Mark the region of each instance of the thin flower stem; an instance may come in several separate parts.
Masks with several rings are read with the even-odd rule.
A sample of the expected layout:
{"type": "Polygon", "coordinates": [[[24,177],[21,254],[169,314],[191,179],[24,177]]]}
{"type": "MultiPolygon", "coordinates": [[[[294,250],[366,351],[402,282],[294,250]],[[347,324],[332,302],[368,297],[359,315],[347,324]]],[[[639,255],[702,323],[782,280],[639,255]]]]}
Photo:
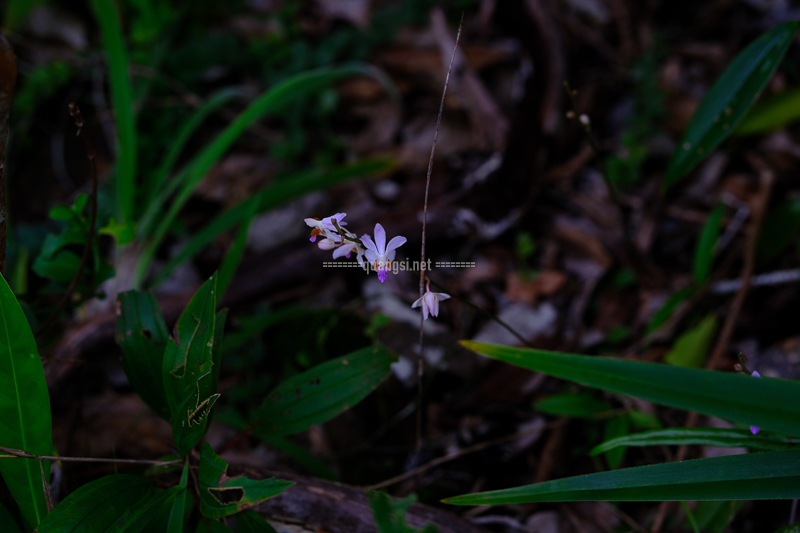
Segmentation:
{"type": "MultiPolygon", "coordinates": [[[[444,102],[457,49],[463,26],[464,14],[462,13],[446,77],[440,104],[431,150],[427,172],[423,211],[421,249],[421,265],[425,264],[426,227],[429,191],[435,150],[443,113],[444,102]]],[[[422,378],[424,370],[424,333],[423,329],[424,321],[423,310],[421,306],[420,313],[419,342],[419,355],[417,361],[417,408],[416,431],[416,455],[419,459],[422,446],[422,414],[423,404],[422,378]]],[[[424,271],[420,270],[419,293],[421,298],[424,294],[424,271]]]]}

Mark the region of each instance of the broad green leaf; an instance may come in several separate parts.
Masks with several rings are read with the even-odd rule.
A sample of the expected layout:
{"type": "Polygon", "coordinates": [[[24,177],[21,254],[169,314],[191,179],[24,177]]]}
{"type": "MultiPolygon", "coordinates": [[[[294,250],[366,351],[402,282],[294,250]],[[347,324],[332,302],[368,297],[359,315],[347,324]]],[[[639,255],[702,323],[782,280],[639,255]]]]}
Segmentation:
{"type": "Polygon", "coordinates": [[[800,523],[794,523],[796,524],[791,524],[784,527],[780,529],[773,533],[800,533],[800,523]]]}
{"type": "Polygon", "coordinates": [[[116,341],[123,351],[122,365],[131,386],[149,407],[165,420],[170,420],[170,413],[165,394],[162,370],[164,354],[169,338],[169,333],[153,293],[132,290],[117,295],[116,341]]]}
{"type": "Polygon", "coordinates": [[[80,487],[61,502],[44,519],[35,531],[39,533],[87,533],[120,531],[133,532],[142,530],[152,516],[148,516],[150,511],[165,497],[169,497],[169,491],[165,492],[156,490],[151,481],[143,477],[124,474],[114,474],[90,482],[80,487]]]}
{"type": "Polygon", "coordinates": [[[578,476],[515,488],[459,496],[442,500],[446,503],[460,505],[493,505],[537,502],[590,501],[683,501],[726,500],[793,499],[800,497],[800,449],[718,457],[644,466],[578,476]]]}
{"type": "Polygon", "coordinates": [[[214,387],[212,352],[215,328],[216,288],[216,272],[197,292],[186,306],[175,327],[175,337],[167,342],[162,365],[162,372],[167,402],[170,410],[174,439],[180,456],[186,455],[199,441],[205,432],[209,414],[219,396],[214,387]]]}
{"type": "Polygon", "coordinates": [[[315,424],[320,424],[333,418],[358,403],[382,382],[390,373],[390,365],[397,359],[384,347],[367,347],[342,357],[328,361],[307,371],[292,377],[282,383],[268,395],[261,407],[256,411],[255,416],[262,430],[272,434],[285,435],[303,431],[315,424]]]}
{"type": "Polygon", "coordinates": [[[694,294],[697,288],[693,285],[681,289],[670,295],[662,306],[654,314],[646,329],[647,335],[655,331],[668,321],[678,306],[694,294]]]}
{"type": "MultiPolygon", "coordinates": [[[[282,81],[260,96],[247,108],[224,130],[197,155],[187,167],[188,172],[169,208],[160,218],[153,232],[151,241],[143,253],[141,260],[145,271],[160,244],[183,206],[193,193],[202,178],[249,126],[267,115],[283,108],[287,103],[307,94],[316,92],[346,78],[358,75],[374,75],[374,69],[359,65],[334,68],[324,68],[302,73],[282,81]]],[[[143,276],[136,281],[142,282],[143,276]]]]}
{"type": "Polygon", "coordinates": [[[75,215],[73,210],[69,207],[65,206],[57,206],[52,208],[49,214],[50,218],[57,220],[68,221],[72,219],[75,215]]]}
{"type": "Polygon", "coordinates": [[[278,533],[261,515],[249,510],[246,510],[236,515],[236,519],[237,533],[278,533]]]}
{"type": "Polygon", "coordinates": [[[708,279],[711,272],[716,244],[720,234],[720,230],[722,219],[725,209],[725,204],[719,203],[712,211],[702,229],[698,241],[695,253],[694,262],[694,273],[695,281],[699,287],[704,285],[708,279]]]}
{"type": "Polygon", "coordinates": [[[322,461],[314,456],[301,446],[282,436],[271,433],[258,426],[253,428],[251,423],[238,413],[230,409],[222,409],[214,415],[218,420],[241,431],[251,430],[254,436],[262,440],[274,448],[289,456],[308,469],[311,473],[320,478],[338,481],[338,476],[322,461]]]}
{"type": "MultiPolygon", "coordinates": [[[[610,418],[605,422],[604,433],[604,439],[609,440],[619,438],[623,438],[628,432],[629,427],[627,414],[610,418]]],[[[626,447],[617,447],[606,452],[606,459],[610,469],[618,469],[625,455],[626,447]]]]}
{"type": "Polygon", "coordinates": [[[800,437],[800,382],[767,378],[756,379],[743,375],[614,358],[568,354],[540,350],[517,348],[461,340],[462,345],[478,353],[525,368],[616,393],[637,397],[655,403],[730,420],[747,425],[755,425],[764,430],[800,437]]]}
{"type": "Polygon", "coordinates": [[[137,142],[134,109],[132,99],[131,84],[128,71],[129,67],[126,48],[123,39],[123,32],[118,17],[117,11],[112,0],[93,0],[92,3],[102,34],[109,67],[109,82],[118,140],[118,159],[115,166],[116,174],[117,206],[117,214],[121,223],[129,222],[133,216],[134,208],[136,168],[137,162],[137,142]]]}
{"type": "Polygon", "coordinates": [[[39,255],[33,263],[32,268],[36,274],[42,277],[51,279],[60,282],[70,282],[79,268],[81,259],[78,255],[68,250],[60,250],[51,257],[47,257],[43,255],[39,255]]]}
{"type": "Polygon", "coordinates": [[[257,504],[284,491],[294,484],[293,482],[272,478],[264,480],[252,480],[242,476],[227,478],[227,463],[216,454],[207,442],[203,442],[201,452],[201,458],[198,478],[199,482],[199,495],[202,514],[208,518],[220,518],[230,515],[257,504]],[[224,474],[226,481],[219,483],[224,474]]]}
{"type": "Polygon", "coordinates": [[[741,501],[700,501],[695,507],[692,512],[695,519],[700,529],[709,533],[722,533],[727,529],[728,525],[735,515],[742,503],[741,501]]]}
{"type": "Polygon", "coordinates": [[[672,157],[666,174],[663,188],[667,189],[683,177],[723,141],[736,127],[771,77],[792,41],[798,26],[798,21],[789,21],[774,27],[763,34],[744,49],[729,65],[706,95],[695,112],[672,157]]]}
{"type": "Polygon", "coordinates": [[[734,136],[741,136],[772,132],[780,129],[800,119],[800,88],[791,88],[767,98],[755,104],[745,116],[734,132],[734,136]]]}
{"type": "MultiPolygon", "coordinates": [[[[211,390],[216,391],[218,387],[220,372],[222,365],[221,361],[223,348],[224,331],[227,320],[228,313],[228,309],[226,308],[216,313],[215,318],[214,337],[212,347],[212,371],[211,376],[212,380],[211,385],[211,390]]],[[[219,290],[217,290],[218,298],[219,300],[219,290]]]]}
{"type": "Polygon", "coordinates": [[[757,450],[786,450],[800,448],[800,439],[766,435],[762,432],[753,436],[749,429],[687,428],[670,428],[642,432],[608,440],[596,446],[590,451],[590,455],[596,455],[618,447],[633,446],[678,445],[702,445],[724,447],[745,447],[757,450]]]}
{"type": "MultiPolygon", "coordinates": [[[[35,341],[26,317],[5,279],[0,274],[0,445],[38,455],[51,455],[53,450],[50,403],[44,372],[35,341]]],[[[47,513],[40,465],[37,460],[2,458],[0,462],[0,472],[17,504],[29,529],[35,527],[47,513]]],[[[45,477],[49,480],[50,462],[44,462],[45,477]]]]}
{"type": "Polygon", "coordinates": [[[373,516],[379,533],[438,533],[437,527],[430,523],[425,525],[422,530],[417,529],[412,527],[407,524],[405,518],[406,512],[409,506],[417,500],[416,495],[412,494],[404,498],[396,500],[384,492],[380,491],[369,491],[368,497],[373,516]]]}
{"type": "Polygon", "coordinates": [[[800,228],[800,197],[794,197],[788,199],[778,207],[770,210],[766,214],[757,242],[756,255],[759,262],[763,263],[773,260],[795,240],[797,233],[800,228]]]}
{"type": "MultiPolygon", "coordinates": [[[[359,177],[363,177],[385,172],[394,166],[394,161],[386,158],[369,158],[330,171],[312,170],[282,179],[228,210],[216,216],[213,220],[190,239],[158,273],[152,283],[155,287],[167,278],[175,268],[199,252],[222,233],[235,227],[243,221],[249,212],[252,203],[258,204],[257,212],[261,213],[280,206],[291,200],[315,190],[322,189],[359,177]]],[[[144,257],[137,267],[138,280],[143,280],[151,259],[144,257]]]]}
{"type": "Polygon", "coordinates": [[[1,503],[0,505],[0,524],[3,524],[4,530],[5,533],[22,533],[21,529],[20,529],[12,515],[1,503]]]}
{"type": "Polygon", "coordinates": [[[706,317],[697,325],[685,332],[678,338],[673,347],[664,357],[664,361],[671,365],[695,368],[702,368],[705,364],[711,344],[714,339],[717,327],[717,316],[712,314],[706,317]]]}
{"type": "Polygon", "coordinates": [[[587,418],[594,418],[597,414],[613,410],[611,405],[588,392],[580,392],[578,393],[562,393],[553,395],[534,403],[534,408],[543,413],[559,416],[587,418]]]}

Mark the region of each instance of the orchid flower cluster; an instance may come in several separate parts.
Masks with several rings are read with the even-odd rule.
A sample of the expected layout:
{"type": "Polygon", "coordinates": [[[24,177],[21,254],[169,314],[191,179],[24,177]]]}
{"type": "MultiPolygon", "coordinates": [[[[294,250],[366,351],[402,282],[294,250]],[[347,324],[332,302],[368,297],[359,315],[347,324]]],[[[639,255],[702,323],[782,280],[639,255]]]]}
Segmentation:
{"type": "MultiPolygon", "coordinates": [[[[380,282],[384,283],[392,269],[392,262],[395,257],[397,248],[406,243],[407,239],[402,236],[396,236],[386,243],[386,233],[381,224],[375,224],[374,239],[367,234],[362,235],[360,239],[353,233],[344,228],[348,224],[342,220],[346,217],[346,213],[338,213],[322,219],[308,218],[304,219],[305,223],[312,228],[310,242],[316,242],[317,238],[321,238],[317,245],[321,250],[333,250],[333,259],[343,257],[350,258],[352,254],[356,254],[356,260],[361,267],[368,271],[370,267],[377,272],[380,282]]],[[[449,298],[448,294],[430,292],[430,281],[428,281],[426,294],[412,304],[412,308],[422,306],[423,317],[427,320],[428,316],[438,317],[439,301],[449,298]]]]}

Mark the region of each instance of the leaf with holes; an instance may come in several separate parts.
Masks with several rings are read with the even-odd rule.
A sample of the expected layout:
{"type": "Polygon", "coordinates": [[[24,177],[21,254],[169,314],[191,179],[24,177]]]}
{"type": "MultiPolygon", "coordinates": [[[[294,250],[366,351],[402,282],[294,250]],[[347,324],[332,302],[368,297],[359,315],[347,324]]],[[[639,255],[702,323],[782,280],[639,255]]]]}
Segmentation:
{"type": "Polygon", "coordinates": [[[122,365],[132,387],[149,407],[164,419],[169,420],[170,415],[163,384],[162,369],[164,353],[169,337],[169,333],[153,293],[137,291],[129,291],[118,295],[117,304],[116,341],[123,351],[124,355],[122,365]]]}
{"type": "MultiPolygon", "coordinates": [[[[50,403],[43,367],[31,329],[24,313],[4,278],[0,275],[0,445],[38,455],[51,455],[53,450],[50,403]]],[[[17,504],[29,529],[35,527],[47,514],[42,476],[38,460],[5,458],[0,460],[0,472],[17,504]]],[[[50,462],[44,462],[45,477],[49,480],[50,462]]]]}
{"type": "Polygon", "coordinates": [[[170,412],[174,439],[180,455],[186,455],[199,441],[205,432],[210,412],[219,396],[216,391],[213,373],[213,350],[215,326],[216,291],[216,272],[197,292],[186,306],[175,327],[173,337],[167,344],[162,364],[162,374],[166,397],[170,412]]]}
{"type": "Polygon", "coordinates": [[[770,29],[749,45],[733,60],[706,95],[695,112],[672,157],[665,178],[663,188],[667,189],[683,177],[725,139],[736,127],[770,79],[792,41],[798,27],[798,21],[789,21],[770,29]]]}
{"type": "Polygon", "coordinates": [[[242,476],[227,478],[227,470],[228,464],[216,454],[208,443],[202,443],[200,466],[198,478],[200,503],[202,514],[208,518],[221,518],[238,512],[272,497],[284,491],[294,484],[293,482],[272,478],[264,480],[252,480],[242,476]]]}

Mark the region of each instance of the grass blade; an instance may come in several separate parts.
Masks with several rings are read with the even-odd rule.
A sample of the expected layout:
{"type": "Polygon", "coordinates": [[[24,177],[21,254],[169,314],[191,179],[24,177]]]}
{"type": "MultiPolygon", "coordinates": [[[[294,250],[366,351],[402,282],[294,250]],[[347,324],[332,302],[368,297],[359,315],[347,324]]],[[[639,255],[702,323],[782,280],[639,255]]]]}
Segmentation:
{"type": "MultiPolygon", "coordinates": [[[[175,191],[183,180],[176,177],[165,189],[164,184],[188,141],[194,133],[209,115],[235,98],[244,95],[243,91],[238,88],[227,88],[219,91],[210,96],[192,115],[182,128],[170,145],[169,150],[162,163],[152,174],[153,178],[147,189],[150,196],[148,204],[139,224],[140,234],[145,237],[149,235],[154,222],[162,212],[164,203],[175,191]]],[[[188,174],[184,172],[179,175],[184,177],[188,174]]]]}
{"type": "MultiPolygon", "coordinates": [[[[352,179],[388,171],[394,166],[394,161],[386,158],[370,158],[330,171],[309,171],[283,179],[256,194],[249,199],[222,213],[196,234],[190,240],[159,272],[153,282],[153,286],[157,286],[162,282],[181,264],[200,251],[222,233],[240,224],[250,210],[253,203],[257,204],[256,213],[268,211],[311,191],[325,188],[352,179]]],[[[137,266],[137,283],[142,283],[150,260],[144,257],[137,266]]]]}
{"type": "Polygon", "coordinates": [[[487,505],[565,501],[693,501],[716,500],[792,499],[800,497],[800,450],[791,450],[718,457],[644,466],[578,476],[508,489],[453,497],[442,501],[456,505],[487,505]]]}
{"type": "Polygon", "coordinates": [[[666,174],[663,189],[668,189],[684,176],[726,138],[734,129],[747,112],[772,75],[775,69],[784,56],[798,28],[798,21],[789,21],[770,29],[749,45],[732,61],[714,85],[708,92],[695,112],[672,157],[666,174]]]}
{"type": "Polygon", "coordinates": [[[697,285],[702,285],[706,283],[710,274],[714,256],[717,241],[719,237],[722,219],[725,207],[721,202],[712,211],[702,229],[695,252],[694,263],[694,275],[697,285]]]}
{"type": "Polygon", "coordinates": [[[800,382],[767,378],[757,379],[744,375],[605,357],[576,355],[540,350],[526,349],[466,341],[460,341],[463,346],[478,353],[518,366],[576,382],[584,385],[639,398],[663,405],[693,411],[792,436],[800,436],[800,382]]]}
{"type": "Polygon", "coordinates": [[[800,447],[800,440],[786,437],[764,435],[763,432],[753,436],[748,429],[689,428],[669,428],[642,432],[628,435],[606,441],[596,446],[590,451],[590,455],[596,455],[621,446],[689,445],[702,445],[724,447],[746,447],[751,449],[768,450],[787,450],[800,447]]]}
{"type": "Polygon", "coordinates": [[[303,95],[312,93],[329,86],[342,79],[356,75],[370,74],[372,71],[362,66],[355,65],[331,69],[321,69],[299,74],[281,82],[258,98],[207,146],[200,152],[188,166],[188,175],[166,213],[160,220],[140,260],[144,265],[140,270],[146,270],[154,254],[182,207],[189,198],[202,178],[248,127],[265,116],[282,108],[286,103],[303,95]]]}
{"type": "Polygon", "coordinates": [[[252,201],[247,208],[244,219],[240,226],[235,240],[225,257],[219,271],[218,294],[220,299],[223,297],[226,290],[231,281],[243,255],[247,242],[249,228],[257,213],[258,203],[252,201]]]}
{"type": "Polygon", "coordinates": [[[123,224],[132,220],[134,207],[137,154],[137,139],[131,85],[128,69],[128,58],[118,14],[112,0],[91,0],[103,37],[105,49],[108,57],[109,77],[112,104],[115,112],[118,141],[118,157],[116,168],[117,212],[119,223],[123,224]]]}
{"type": "MultiPolygon", "coordinates": [[[[0,276],[0,445],[38,455],[52,455],[53,450],[50,402],[43,368],[32,332],[24,313],[4,278],[0,276]]],[[[35,527],[47,514],[41,473],[38,461],[14,458],[2,458],[0,462],[0,473],[19,507],[23,518],[29,530],[35,527]]],[[[49,480],[50,462],[44,462],[45,475],[49,480]]]]}

